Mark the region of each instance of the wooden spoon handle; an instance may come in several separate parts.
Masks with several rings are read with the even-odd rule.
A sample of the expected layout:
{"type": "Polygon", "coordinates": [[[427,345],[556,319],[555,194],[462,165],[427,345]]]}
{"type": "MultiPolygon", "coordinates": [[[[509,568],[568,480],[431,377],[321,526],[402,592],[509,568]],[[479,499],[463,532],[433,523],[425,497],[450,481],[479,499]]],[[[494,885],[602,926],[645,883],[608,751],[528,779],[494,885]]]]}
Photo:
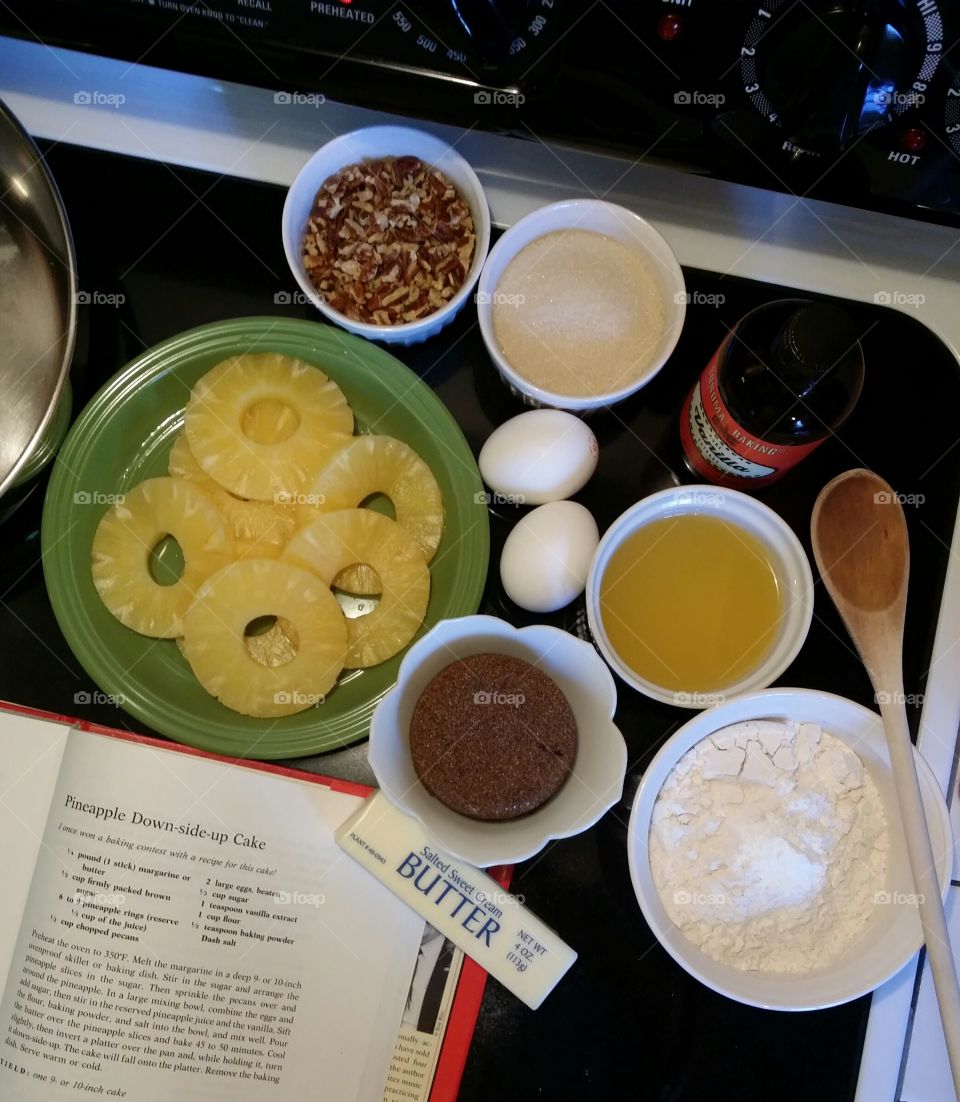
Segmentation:
{"type": "Polygon", "coordinates": [[[919,913],[939,1007],[956,1095],[960,1100],[960,988],[946,924],[935,861],[927,827],[902,693],[881,693],[881,711],[885,726],[892,769],[918,901],[919,913]]]}

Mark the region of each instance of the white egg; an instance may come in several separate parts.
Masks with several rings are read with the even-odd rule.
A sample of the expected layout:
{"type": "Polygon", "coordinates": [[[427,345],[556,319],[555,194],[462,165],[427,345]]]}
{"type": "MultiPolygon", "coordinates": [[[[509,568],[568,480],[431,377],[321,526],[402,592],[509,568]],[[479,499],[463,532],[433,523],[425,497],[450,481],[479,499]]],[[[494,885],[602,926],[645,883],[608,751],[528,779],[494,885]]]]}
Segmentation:
{"type": "Polygon", "coordinates": [[[537,507],[517,523],[505,542],[500,561],[501,581],[509,598],[523,608],[535,612],[552,612],[567,605],[584,590],[591,562],[599,542],[598,527],[591,513],[577,502],[557,501],[537,507]]]}
{"type": "Polygon", "coordinates": [[[489,436],[479,455],[480,472],[487,485],[509,503],[537,505],[570,497],[584,486],[595,470],[598,459],[598,444],[594,433],[580,418],[561,410],[539,409],[522,413],[503,423],[489,436]]]}

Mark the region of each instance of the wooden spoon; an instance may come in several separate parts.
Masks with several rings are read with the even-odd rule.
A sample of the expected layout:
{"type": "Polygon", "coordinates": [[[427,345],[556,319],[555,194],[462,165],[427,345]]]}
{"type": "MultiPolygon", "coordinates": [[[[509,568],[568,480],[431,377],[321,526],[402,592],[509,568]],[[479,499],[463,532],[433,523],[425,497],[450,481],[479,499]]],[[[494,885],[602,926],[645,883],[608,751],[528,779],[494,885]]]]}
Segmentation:
{"type": "Polygon", "coordinates": [[[811,528],[814,555],[825,586],[833,600],[865,665],[880,705],[910,862],[919,902],[919,912],[939,1006],[955,1089],[960,1100],[960,992],[922,800],[903,698],[902,651],[909,564],[909,546],[905,517],[897,496],[885,481],[866,469],[846,471],[826,485],[818,497],[812,513],[811,528]]]}

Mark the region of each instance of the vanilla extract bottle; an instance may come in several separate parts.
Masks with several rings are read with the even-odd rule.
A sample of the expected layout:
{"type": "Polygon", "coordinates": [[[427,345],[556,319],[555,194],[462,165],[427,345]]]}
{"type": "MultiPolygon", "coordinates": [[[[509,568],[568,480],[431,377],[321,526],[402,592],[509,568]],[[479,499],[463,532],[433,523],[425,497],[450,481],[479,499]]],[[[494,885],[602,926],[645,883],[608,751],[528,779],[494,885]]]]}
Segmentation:
{"type": "Polygon", "coordinates": [[[862,352],[852,318],[838,306],[798,298],[773,301],[750,312],[729,332],[684,403],[679,422],[685,464],[698,478],[733,488],[752,490],[776,481],[819,446],[851,413],[863,387],[864,369],[862,352]]]}

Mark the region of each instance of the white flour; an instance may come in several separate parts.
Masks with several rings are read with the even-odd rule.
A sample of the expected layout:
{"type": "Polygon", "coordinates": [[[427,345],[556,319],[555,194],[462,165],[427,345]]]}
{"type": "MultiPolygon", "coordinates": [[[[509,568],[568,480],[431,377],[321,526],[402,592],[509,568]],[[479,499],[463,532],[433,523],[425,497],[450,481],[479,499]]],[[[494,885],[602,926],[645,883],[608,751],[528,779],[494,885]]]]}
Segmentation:
{"type": "Polygon", "coordinates": [[[730,726],[701,741],[680,759],[662,787],[653,810],[649,840],[650,865],[657,888],[669,916],[689,940],[714,959],[743,970],[795,973],[811,971],[833,962],[865,929],[873,913],[875,895],[885,889],[888,842],[886,818],[878,789],[857,755],[838,739],[812,724],[753,721],[730,726]]]}

